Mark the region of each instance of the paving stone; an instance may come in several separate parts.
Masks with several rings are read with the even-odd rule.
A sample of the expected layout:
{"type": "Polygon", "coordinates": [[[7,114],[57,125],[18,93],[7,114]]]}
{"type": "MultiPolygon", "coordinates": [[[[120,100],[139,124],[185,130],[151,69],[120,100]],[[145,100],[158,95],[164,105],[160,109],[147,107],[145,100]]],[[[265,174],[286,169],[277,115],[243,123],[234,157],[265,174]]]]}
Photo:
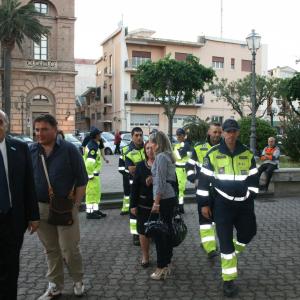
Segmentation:
{"type": "MultiPolygon", "coordinates": [[[[140,263],[141,256],[140,248],[132,245],[132,240],[128,228],[128,218],[120,217],[118,209],[108,210],[108,217],[102,220],[86,220],[84,213],[80,214],[81,234],[81,248],[85,273],[84,282],[86,286],[87,293],[82,299],[86,300],[107,299],[131,299],[135,300],[144,299],[192,299],[219,300],[223,299],[222,292],[221,272],[219,257],[212,264],[207,258],[199,246],[199,229],[196,204],[188,204],[185,208],[186,213],[184,217],[189,231],[186,239],[183,244],[174,249],[173,265],[172,274],[164,281],[154,281],[149,278],[155,267],[156,254],[154,243],[151,244],[151,266],[147,269],[141,268],[140,263]]],[[[247,247],[246,251],[238,258],[239,277],[237,283],[240,289],[239,295],[236,299],[247,300],[288,299],[300,299],[300,257],[299,253],[300,243],[299,235],[300,223],[300,198],[283,198],[268,202],[261,200],[256,201],[256,206],[258,229],[257,236],[247,247]]],[[[24,300],[37,299],[47,287],[45,276],[47,269],[46,261],[41,244],[36,235],[32,236],[26,235],[21,255],[18,300],[24,300]]],[[[72,294],[72,281],[65,269],[65,287],[64,294],[60,299],[65,300],[76,299],[72,294]]]]}

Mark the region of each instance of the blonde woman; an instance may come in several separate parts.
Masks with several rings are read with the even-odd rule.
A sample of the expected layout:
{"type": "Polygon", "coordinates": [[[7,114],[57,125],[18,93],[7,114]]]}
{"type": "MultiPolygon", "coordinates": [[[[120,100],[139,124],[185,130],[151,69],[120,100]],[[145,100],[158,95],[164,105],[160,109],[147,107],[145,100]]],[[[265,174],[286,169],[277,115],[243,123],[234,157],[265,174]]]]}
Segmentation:
{"type": "MultiPolygon", "coordinates": [[[[178,204],[178,200],[173,185],[176,184],[175,161],[172,152],[172,148],[168,137],[163,132],[159,131],[150,135],[149,141],[155,154],[155,160],[151,169],[153,180],[153,196],[154,200],[152,208],[152,213],[156,213],[160,215],[160,219],[169,226],[170,233],[172,229],[172,221],[175,209],[178,204]]],[[[165,279],[170,272],[169,267],[173,253],[173,249],[170,235],[158,235],[154,238],[155,240],[157,255],[157,267],[154,273],[151,274],[151,278],[155,280],[165,279]]]]}

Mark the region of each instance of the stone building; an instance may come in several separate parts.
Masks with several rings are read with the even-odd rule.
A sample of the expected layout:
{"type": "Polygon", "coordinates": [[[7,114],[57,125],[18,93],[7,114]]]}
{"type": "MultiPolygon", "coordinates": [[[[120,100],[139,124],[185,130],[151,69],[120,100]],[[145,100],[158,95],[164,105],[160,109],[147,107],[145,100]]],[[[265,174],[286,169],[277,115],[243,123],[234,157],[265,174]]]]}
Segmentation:
{"type": "MultiPolygon", "coordinates": [[[[29,135],[33,135],[32,121],[40,114],[51,113],[57,118],[60,129],[66,132],[74,132],[75,124],[75,74],[76,76],[74,61],[74,0],[63,1],[61,0],[33,0],[36,9],[43,15],[39,17],[42,24],[49,27],[51,32],[48,36],[42,37],[40,43],[36,44],[27,39],[23,44],[23,53],[16,47],[12,54],[12,65],[11,98],[12,103],[11,114],[11,131],[17,133],[25,133],[29,135]]],[[[0,84],[0,100],[2,103],[2,87],[0,84]]],[[[3,62],[1,61],[0,73],[3,74],[3,62]]],[[[22,5],[28,3],[28,0],[21,0],[22,5]]]]}

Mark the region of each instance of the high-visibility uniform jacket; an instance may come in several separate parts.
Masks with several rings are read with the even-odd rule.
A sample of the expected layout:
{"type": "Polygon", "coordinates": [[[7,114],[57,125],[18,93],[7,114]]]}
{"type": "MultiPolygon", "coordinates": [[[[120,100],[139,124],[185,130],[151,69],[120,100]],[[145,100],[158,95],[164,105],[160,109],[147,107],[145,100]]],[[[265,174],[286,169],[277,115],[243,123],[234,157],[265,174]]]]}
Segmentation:
{"type": "Polygon", "coordinates": [[[179,143],[174,145],[174,149],[173,152],[176,160],[175,165],[176,167],[185,168],[186,164],[189,159],[191,153],[191,149],[190,144],[186,141],[179,143]]]}
{"type": "Polygon", "coordinates": [[[84,158],[85,165],[89,180],[86,189],[86,204],[100,203],[101,193],[101,186],[99,176],[102,165],[101,155],[98,143],[94,140],[90,140],[87,145],[85,149],[84,158]]]}
{"type": "MultiPolygon", "coordinates": [[[[141,161],[145,159],[144,146],[143,148],[143,144],[140,149],[136,148],[135,144],[132,142],[128,145],[128,149],[126,153],[125,154],[125,172],[128,172],[129,174],[128,167],[131,166],[135,166],[141,161]]],[[[129,173],[130,182],[132,185],[132,178],[133,178],[129,173]]]]}
{"type": "Polygon", "coordinates": [[[206,155],[209,149],[212,147],[209,142],[207,142],[203,144],[196,144],[192,152],[191,157],[186,164],[187,179],[192,183],[196,180],[195,179],[199,177],[201,167],[203,163],[204,158],[206,155]]]}
{"type": "Polygon", "coordinates": [[[125,152],[126,154],[129,148],[129,145],[125,146],[121,149],[121,154],[119,158],[119,161],[118,170],[120,174],[124,175],[126,174],[125,161],[125,152]]]}
{"type": "Polygon", "coordinates": [[[260,158],[260,159],[262,162],[262,164],[266,164],[267,163],[275,165],[277,165],[279,164],[280,150],[278,146],[271,147],[267,146],[268,147],[265,147],[260,158]]]}
{"type": "Polygon", "coordinates": [[[225,199],[235,201],[243,201],[250,197],[254,197],[258,192],[258,172],[253,153],[245,146],[238,141],[237,142],[236,148],[233,153],[229,151],[223,139],[222,139],[219,145],[212,147],[208,152],[203,162],[201,169],[201,178],[199,179],[196,197],[199,203],[203,206],[209,205],[209,189],[210,183],[216,192],[215,195],[215,202],[219,199],[225,199]]]}

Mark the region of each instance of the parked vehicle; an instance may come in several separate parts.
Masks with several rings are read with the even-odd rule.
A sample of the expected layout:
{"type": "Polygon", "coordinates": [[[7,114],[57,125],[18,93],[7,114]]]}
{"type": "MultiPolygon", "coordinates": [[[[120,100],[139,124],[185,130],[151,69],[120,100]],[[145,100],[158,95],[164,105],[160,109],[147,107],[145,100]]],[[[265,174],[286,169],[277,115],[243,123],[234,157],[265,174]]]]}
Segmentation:
{"type": "Polygon", "coordinates": [[[76,138],[73,134],[67,133],[68,134],[64,134],[65,138],[65,140],[75,145],[82,155],[83,153],[83,148],[80,140],[76,138]]]}
{"type": "Polygon", "coordinates": [[[9,136],[16,139],[26,143],[29,145],[33,143],[34,143],[33,139],[30,137],[26,135],[20,134],[10,133],[9,136]]]}
{"type": "MultiPolygon", "coordinates": [[[[102,132],[101,135],[102,140],[103,138],[104,146],[104,151],[105,155],[110,155],[114,154],[115,148],[116,147],[114,144],[114,135],[110,132],[102,132]]],[[[121,141],[120,148],[121,148],[127,145],[127,143],[123,141],[121,141]]]]}
{"type": "MultiPolygon", "coordinates": [[[[131,133],[123,133],[125,134],[121,134],[122,141],[123,141],[125,145],[128,145],[131,141],[131,133]]],[[[143,141],[145,142],[149,140],[149,136],[147,135],[143,135],[143,141]]]]}

